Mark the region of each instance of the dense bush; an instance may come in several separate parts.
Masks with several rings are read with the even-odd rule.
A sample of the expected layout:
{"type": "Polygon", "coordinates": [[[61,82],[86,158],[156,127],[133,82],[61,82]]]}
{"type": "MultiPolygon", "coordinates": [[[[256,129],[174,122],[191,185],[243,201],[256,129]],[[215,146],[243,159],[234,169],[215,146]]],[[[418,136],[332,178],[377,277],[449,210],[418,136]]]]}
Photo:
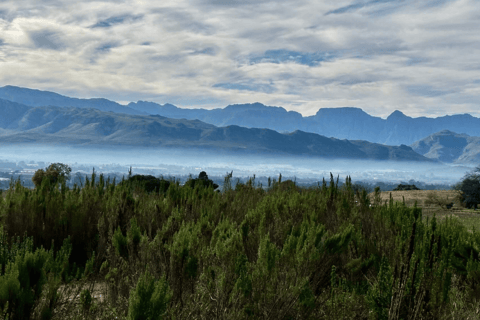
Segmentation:
{"type": "Polygon", "coordinates": [[[55,256],[53,250],[47,251],[43,248],[33,249],[33,243],[30,238],[24,238],[22,242],[18,237],[16,242],[8,243],[6,234],[2,227],[0,230],[0,250],[1,254],[0,259],[1,266],[0,275],[0,310],[2,317],[10,319],[30,319],[36,308],[42,319],[47,319],[51,317],[52,310],[57,301],[57,292],[60,283],[60,279],[66,272],[65,268],[68,267],[68,257],[70,253],[70,247],[69,238],[65,239],[64,244],[55,256]]]}
{"type": "Polygon", "coordinates": [[[413,184],[414,185],[408,185],[400,184],[395,188],[394,187],[393,191],[402,191],[417,190],[421,190],[413,184]]]}
{"type": "Polygon", "coordinates": [[[138,189],[145,191],[148,193],[154,192],[161,193],[165,193],[169,187],[171,183],[171,181],[159,178],[149,175],[134,175],[129,177],[129,178],[121,183],[128,186],[134,191],[138,189]]]}
{"type": "Polygon", "coordinates": [[[211,187],[216,190],[219,186],[210,179],[209,179],[207,174],[204,170],[199,174],[198,178],[191,178],[186,181],[185,185],[190,187],[193,188],[198,185],[202,186],[203,187],[211,187]]]}
{"type": "MultiPolygon", "coordinates": [[[[333,177],[314,188],[300,188],[291,181],[270,181],[268,188],[260,188],[253,180],[231,187],[231,174],[226,176],[222,192],[215,192],[212,184],[172,182],[162,193],[134,190],[127,184],[118,184],[92,174],[83,187],[70,189],[64,185],[46,188],[43,183],[34,190],[23,188],[19,182],[0,197],[0,220],[5,232],[1,254],[2,270],[0,281],[10,288],[7,299],[22,296],[22,286],[30,286],[28,301],[38,301],[38,292],[57,273],[63,284],[87,274],[89,280],[103,285],[106,298],[102,308],[96,308],[89,291],[79,291],[79,313],[86,317],[144,319],[160,317],[171,319],[320,319],[417,319],[466,318],[475,314],[475,305],[480,297],[480,234],[466,231],[453,217],[441,221],[422,218],[421,209],[392,201],[382,205],[378,195],[370,198],[364,189],[353,190],[350,177],[341,188],[333,177]],[[67,238],[72,255],[49,267],[54,256],[65,256],[66,249],[53,246],[67,238]],[[33,270],[44,270],[27,282],[21,275],[22,265],[32,265],[33,270]],[[16,258],[21,250],[31,252],[24,258],[16,258]],[[25,237],[30,240],[16,242],[17,237],[25,237]]],[[[52,318],[66,317],[62,310],[52,305],[52,318]]]]}
{"type": "Polygon", "coordinates": [[[457,190],[461,191],[461,199],[460,199],[467,208],[477,208],[478,205],[480,205],[480,167],[478,167],[471,172],[466,174],[464,178],[454,187],[457,190]]]}

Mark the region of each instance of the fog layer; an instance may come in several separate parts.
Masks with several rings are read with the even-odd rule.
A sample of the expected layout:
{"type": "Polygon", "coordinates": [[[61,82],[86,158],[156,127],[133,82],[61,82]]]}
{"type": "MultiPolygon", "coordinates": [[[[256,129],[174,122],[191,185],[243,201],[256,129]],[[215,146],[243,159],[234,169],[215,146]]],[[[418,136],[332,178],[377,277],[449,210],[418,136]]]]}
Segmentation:
{"type": "Polygon", "coordinates": [[[280,173],[286,177],[296,177],[300,179],[320,180],[324,177],[329,177],[331,173],[343,178],[348,175],[355,181],[386,181],[390,182],[414,180],[432,184],[452,184],[458,182],[467,171],[472,169],[464,166],[455,166],[438,163],[403,162],[358,160],[326,159],[310,157],[303,157],[240,153],[213,153],[206,150],[199,150],[144,148],[85,148],[81,147],[16,145],[17,146],[0,146],[0,162],[24,162],[32,171],[54,162],[59,162],[67,164],[72,167],[73,172],[79,172],[91,173],[93,167],[99,172],[122,172],[127,173],[130,165],[134,173],[175,176],[188,174],[197,175],[201,171],[206,171],[210,175],[222,176],[229,172],[233,171],[235,177],[262,176],[277,177],[280,173]]]}

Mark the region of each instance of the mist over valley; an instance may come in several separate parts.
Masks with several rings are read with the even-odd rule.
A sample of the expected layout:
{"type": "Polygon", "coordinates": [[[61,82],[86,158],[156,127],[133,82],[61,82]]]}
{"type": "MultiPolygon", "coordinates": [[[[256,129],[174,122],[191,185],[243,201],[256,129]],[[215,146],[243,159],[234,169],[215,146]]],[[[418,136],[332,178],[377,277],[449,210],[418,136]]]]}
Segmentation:
{"type": "Polygon", "coordinates": [[[374,184],[380,182],[397,183],[411,181],[434,185],[450,185],[455,183],[480,160],[479,138],[446,130],[426,136],[408,146],[404,144],[392,145],[377,142],[399,142],[400,137],[406,142],[438,128],[461,128],[469,132],[480,132],[480,119],[467,115],[450,116],[435,118],[410,118],[397,111],[386,119],[372,117],[358,108],[319,109],[316,116],[309,117],[277,107],[268,107],[261,104],[232,105],[222,109],[185,109],[141,101],[124,106],[106,99],[80,99],[63,96],[55,93],[10,86],[0,87],[0,161],[10,166],[0,166],[4,185],[10,174],[27,176],[48,163],[61,162],[71,166],[76,176],[90,174],[93,168],[99,173],[125,175],[132,166],[133,173],[182,177],[194,176],[205,170],[220,183],[227,172],[233,172],[235,178],[242,179],[255,176],[261,181],[267,177],[277,177],[281,174],[304,185],[313,184],[333,174],[342,180],[349,175],[354,181],[374,184]]]}
{"type": "Polygon", "coordinates": [[[296,180],[299,185],[315,185],[323,179],[330,180],[330,172],[341,182],[349,175],[354,182],[363,182],[373,185],[383,182],[394,184],[411,181],[416,181],[431,185],[450,185],[457,182],[472,167],[429,162],[384,161],[335,159],[327,159],[289,155],[262,154],[248,153],[244,151],[220,153],[198,148],[187,149],[139,147],[93,147],[79,146],[73,147],[24,144],[0,146],[0,170],[3,174],[3,188],[7,187],[11,176],[20,177],[27,182],[36,170],[47,167],[50,163],[59,162],[69,165],[72,169],[72,183],[76,182],[75,177],[90,176],[94,167],[96,173],[110,174],[119,178],[128,176],[128,170],[132,166],[132,173],[177,178],[184,181],[191,175],[195,177],[202,171],[206,171],[215,182],[222,185],[225,174],[233,172],[233,178],[243,180],[256,176],[257,182],[265,184],[268,177],[278,179],[280,174],[286,179],[296,180]]]}

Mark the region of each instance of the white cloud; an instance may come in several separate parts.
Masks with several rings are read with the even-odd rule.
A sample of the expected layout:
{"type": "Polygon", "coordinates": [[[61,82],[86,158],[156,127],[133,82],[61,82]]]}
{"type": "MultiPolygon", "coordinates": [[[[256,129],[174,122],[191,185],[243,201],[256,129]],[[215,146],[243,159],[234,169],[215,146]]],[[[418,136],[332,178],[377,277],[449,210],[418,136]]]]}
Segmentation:
{"type": "Polygon", "coordinates": [[[0,2],[0,85],[14,85],[49,90],[82,97],[102,96],[119,101],[143,99],[189,107],[222,107],[228,104],[254,102],[280,106],[310,115],[322,107],[357,106],[374,115],[385,116],[397,109],[411,116],[429,116],[467,112],[480,116],[478,112],[480,68],[479,3],[473,0],[441,1],[343,1],[327,2],[295,1],[227,1],[211,0],[185,1],[63,1],[7,0],[0,2]]]}

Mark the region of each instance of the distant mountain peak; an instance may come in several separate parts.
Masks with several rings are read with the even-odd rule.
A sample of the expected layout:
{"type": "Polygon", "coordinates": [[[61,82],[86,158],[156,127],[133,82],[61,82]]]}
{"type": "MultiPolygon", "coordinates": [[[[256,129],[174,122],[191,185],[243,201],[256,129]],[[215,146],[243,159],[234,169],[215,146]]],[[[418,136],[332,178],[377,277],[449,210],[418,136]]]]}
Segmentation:
{"type": "Polygon", "coordinates": [[[338,115],[368,115],[367,113],[360,108],[356,107],[340,107],[338,108],[320,108],[315,115],[315,117],[330,116],[335,114],[338,115]]]}
{"type": "Polygon", "coordinates": [[[450,130],[446,129],[445,129],[438,132],[432,134],[425,138],[433,139],[439,137],[447,137],[466,138],[471,136],[469,135],[464,133],[460,133],[454,132],[450,130]]]}
{"type": "Polygon", "coordinates": [[[429,158],[439,160],[448,163],[477,163],[480,158],[480,137],[470,136],[466,134],[459,134],[449,130],[442,130],[428,136],[423,139],[417,141],[411,145],[414,151],[429,158]]]}
{"type": "Polygon", "coordinates": [[[395,120],[405,118],[410,118],[407,116],[402,112],[398,110],[396,110],[390,114],[387,118],[387,120],[395,120]]]}
{"type": "Polygon", "coordinates": [[[438,132],[435,134],[433,135],[454,135],[458,134],[454,132],[446,129],[444,130],[442,130],[438,132]]]}

